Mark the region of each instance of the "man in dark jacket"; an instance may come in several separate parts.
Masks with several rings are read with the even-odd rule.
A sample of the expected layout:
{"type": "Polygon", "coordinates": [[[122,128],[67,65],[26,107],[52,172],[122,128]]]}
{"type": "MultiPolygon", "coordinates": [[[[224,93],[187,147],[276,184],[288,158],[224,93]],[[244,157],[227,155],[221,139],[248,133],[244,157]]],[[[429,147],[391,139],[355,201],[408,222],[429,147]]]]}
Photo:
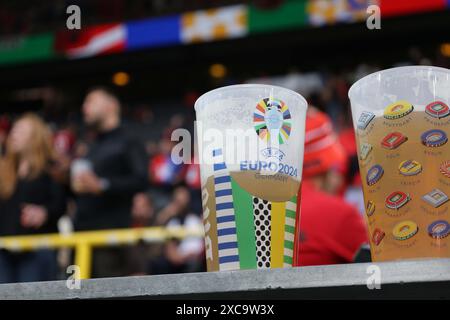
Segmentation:
{"type": "MultiPolygon", "coordinates": [[[[85,160],[90,164],[90,169],[73,176],[72,186],[76,195],[77,211],[74,224],[77,231],[82,230],[109,229],[114,228],[127,228],[131,226],[131,217],[132,197],[138,192],[144,190],[147,186],[147,163],[144,148],[121,127],[120,118],[120,103],[116,95],[106,88],[95,88],[88,92],[83,105],[83,112],[85,124],[96,132],[96,137],[90,146],[85,160]]],[[[113,250],[98,250],[94,256],[94,276],[96,276],[96,261],[102,260],[101,264],[115,270],[111,261],[107,262],[113,255],[119,269],[123,265],[123,261],[116,261],[122,254],[110,254],[113,250]],[[108,257],[102,257],[103,252],[108,252],[108,257]]],[[[99,276],[109,276],[122,275],[111,270],[105,271],[99,276]]]]}

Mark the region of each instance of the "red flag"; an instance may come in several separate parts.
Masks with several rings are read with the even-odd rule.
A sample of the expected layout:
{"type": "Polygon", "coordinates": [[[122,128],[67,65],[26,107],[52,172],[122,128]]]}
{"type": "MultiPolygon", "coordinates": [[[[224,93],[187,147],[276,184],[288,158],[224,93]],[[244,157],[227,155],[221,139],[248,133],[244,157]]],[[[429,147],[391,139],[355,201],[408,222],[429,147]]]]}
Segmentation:
{"type": "Polygon", "coordinates": [[[446,0],[389,0],[381,0],[380,5],[381,13],[382,17],[403,15],[423,12],[444,10],[446,7],[446,0]]]}
{"type": "Polygon", "coordinates": [[[114,24],[108,24],[89,27],[84,28],[78,31],[65,31],[57,33],[56,37],[55,46],[56,51],[71,58],[79,58],[100,55],[125,51],[126,37],[126,29],[124,25],[116,23],[114,24]]]}

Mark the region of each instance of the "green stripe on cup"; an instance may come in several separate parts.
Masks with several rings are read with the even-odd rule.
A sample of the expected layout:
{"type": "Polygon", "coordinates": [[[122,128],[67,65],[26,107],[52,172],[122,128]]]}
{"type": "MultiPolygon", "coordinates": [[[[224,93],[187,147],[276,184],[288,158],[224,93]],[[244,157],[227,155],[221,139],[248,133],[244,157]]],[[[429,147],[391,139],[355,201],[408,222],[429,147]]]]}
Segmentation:
{"type": "Polygon", "coordinates": [[[284,263],[288,263],[286,264],[292,265],[293,263],[293,258],[285,255],[284,258],[284,263]]]}
{"type": "MultiPolygon", "coordinates": [[[[285,226],[285,235],[284,248],[288,250],[293,253],[294,249],[294,242],[287,239],[291,239],[290,234],[295,238],[295,225],[287,224],[285,226]]],[[[285,212],[286,218],[289,218],[294,221],[296,220],[296,213],[297,197],[295,196],[290,199],[290,201],[286,202],[286,210],[285,212]]],[[[286,255],[286,251],[285,249],[285,253],[283,261],[285,265],[293,266],[293,257],[290,255],[286,255]]]]}
{"type": "Polygon", "coordinates": [[[286,240],[284,242],[284,247],[288,249],[294,250],[294,242],[286,240]]]}
{"type": "Polygon", "coordinates": [[[296,213],[295,211],[287,210],[286,211],[286,217],[294,219],[296,219],[296,213]]]}
{"type": "Polygon", "coordinates": [[[252,196],[238,185],[236,181],[232,178],[231,181],[235,214],[238,244],[240,265],[240,269],[256,269],[256,245],[254,224],[253,217],[253,211],[252,196]]]}
{"type": "Polygon", "coordinates": [[[295,234],[295,227],[289,226],[290,225],[285,225],[285,231],[289,233],[295,234]]]}

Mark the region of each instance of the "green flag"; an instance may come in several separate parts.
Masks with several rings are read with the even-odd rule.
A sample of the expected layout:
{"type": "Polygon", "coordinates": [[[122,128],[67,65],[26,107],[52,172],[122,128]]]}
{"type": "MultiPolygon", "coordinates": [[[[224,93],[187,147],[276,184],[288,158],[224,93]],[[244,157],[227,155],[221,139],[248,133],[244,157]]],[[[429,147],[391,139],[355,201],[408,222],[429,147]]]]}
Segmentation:
{"type": "Polygon", "coordinates": [[[267,32],[300,27],[304,26],[307,22],[306,6],[307,2],[306,0],[287,0],[277,7],[265,9],[258,8],[253,5],[249,6],[249,15],[248,19],[249,27],[249,32],[252,33],[267,32]]]}
{"type": "Polygon", "coordinates": [[[55,55],[53,49],[54,37],[52,33],[46,33],[37,35],[2,39],[0,41],[0,64],[11,64],[29,61],[48,59],[55,55]]]}

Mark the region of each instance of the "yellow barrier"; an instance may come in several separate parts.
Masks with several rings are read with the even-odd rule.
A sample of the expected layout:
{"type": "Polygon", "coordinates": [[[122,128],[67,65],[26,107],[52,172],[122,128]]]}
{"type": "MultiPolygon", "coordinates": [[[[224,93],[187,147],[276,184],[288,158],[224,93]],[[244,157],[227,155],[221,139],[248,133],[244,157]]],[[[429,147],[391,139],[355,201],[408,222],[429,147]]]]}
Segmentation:
{"type": "Polygon", "coordinates": [[[91,272],[92,248],[99,247],[130,244],[134,244],[141,240],[148,243],[160,243],[172,238],[182,239],[190,236],[197,237],[203,237],[204,233],[203,228],[196,229],[192,228],[172,227],[168,228],[160,227],[149,227],[145,228],[104,230],[98,231],[75,232],[67,235],[57,234],[28,235],[24,236],[14,236],[0,237],[0,249],[4,249],[12,251],[31,251],[39,249],[75,248],[75,263],[80,269],[80,279],[89,279],[91,272]]]}

